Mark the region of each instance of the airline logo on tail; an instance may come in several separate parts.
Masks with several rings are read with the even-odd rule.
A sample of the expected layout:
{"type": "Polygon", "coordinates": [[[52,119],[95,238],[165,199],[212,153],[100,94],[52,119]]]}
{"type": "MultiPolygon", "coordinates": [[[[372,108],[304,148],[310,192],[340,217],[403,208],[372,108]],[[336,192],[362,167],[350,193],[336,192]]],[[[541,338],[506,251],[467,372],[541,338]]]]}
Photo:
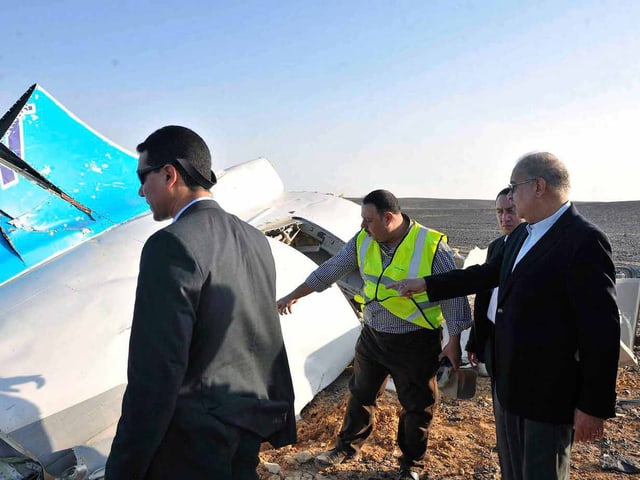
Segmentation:
{"type": "Polygon", "coordinates": [[[3,190],[12,186],[17,183],[18,179],[17,175],[12,170],[0,165],[0,188],[3,190]]]}
{"type": "MultiPolygon", "coordinates": [[[[2,143],[15,153],[17,156],[22,157],[24,146],[22,131],[22,121],[23,115],[19,115],[16,119],[2,139],[2,143]]],[[[19,176],[13,170],[0,164],[0,188],[4,190],[18,183],[19,176]]],[[[25,106],[24,113],[35,113],[35,105],[29,104],[25,106]]]]}

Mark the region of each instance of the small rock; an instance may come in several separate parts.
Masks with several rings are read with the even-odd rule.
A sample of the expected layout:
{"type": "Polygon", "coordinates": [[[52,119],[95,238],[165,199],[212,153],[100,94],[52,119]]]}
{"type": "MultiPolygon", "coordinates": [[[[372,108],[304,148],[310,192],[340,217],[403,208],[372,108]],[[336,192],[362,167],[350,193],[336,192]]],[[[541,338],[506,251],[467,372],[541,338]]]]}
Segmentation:
{"type": "Polygon", "coordinates": [[[278,474],[280,472],[281,468],[278,464],[274,463],[264,462],[263,465],[266,470],[270,473],[274,474],[278,474]]]}
{"type": "Polygon", "coordinates": [[[296,472],[291,472],[291,474],[286,476],[285,480],[313,480],[314,477],[311,473],[299,471],[294,471],[296,472]]]}
{"type": "Polygon", "coordinates": [[[306,451],[301,451],[303,452],[298,452],[294,457],[296,461],[300,464],[303,464],[313,460],[314,456],[310,453],[306,451]]]}

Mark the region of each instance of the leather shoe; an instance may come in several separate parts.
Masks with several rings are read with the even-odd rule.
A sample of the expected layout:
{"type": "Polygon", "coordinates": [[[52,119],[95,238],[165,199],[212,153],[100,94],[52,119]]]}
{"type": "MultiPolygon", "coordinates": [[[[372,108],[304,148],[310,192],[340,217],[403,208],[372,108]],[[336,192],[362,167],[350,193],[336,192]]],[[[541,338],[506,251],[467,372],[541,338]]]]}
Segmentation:
{"type": "Polygon", "coordinates": [[[356,451],[352,449],[347,449],[336,447],[332,449],[327,451],[320,454],[315,457],[316,462],[321,466],[326,467],[337,465],[349,460],[356,458],[356,451]]]}
{"type": "Polygon", "coordinates": [[[398,480],[420,480],[420,478],[417,472],[406,469],[402,469],[398,478],[398,480]]]}

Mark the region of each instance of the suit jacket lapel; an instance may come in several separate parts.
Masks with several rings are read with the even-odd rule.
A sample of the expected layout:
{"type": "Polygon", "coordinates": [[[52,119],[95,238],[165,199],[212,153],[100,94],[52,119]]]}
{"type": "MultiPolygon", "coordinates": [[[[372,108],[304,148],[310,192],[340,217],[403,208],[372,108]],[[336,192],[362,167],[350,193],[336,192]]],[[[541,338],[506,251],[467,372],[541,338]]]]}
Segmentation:
{"type": "Polygon", "coordinates": [[[499,237],[498,241],[491,244],[489,250],[488,248],[488,253],[487,257],[489,261],[498,256],[502,254],[505,244],[505,235],[499,237]]]}
{"type": "Polygon", "coordinates": [[[503,259],[501,267],[500,284],[504,285],[512,271],[514,262],[521,247],[528,235],[525,222],[523,223],[512,232],[507,240],[504,250],[503,259]]]}

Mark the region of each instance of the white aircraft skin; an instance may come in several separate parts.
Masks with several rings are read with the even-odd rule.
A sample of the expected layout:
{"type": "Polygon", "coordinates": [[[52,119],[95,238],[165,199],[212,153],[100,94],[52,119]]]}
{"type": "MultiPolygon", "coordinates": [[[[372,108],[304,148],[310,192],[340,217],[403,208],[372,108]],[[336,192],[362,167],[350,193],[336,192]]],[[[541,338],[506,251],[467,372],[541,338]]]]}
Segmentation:
{"type": "MultiPolygon", "coordinates": [[[[5,285],[0,290],[0,362],[3,377],[0,381],[0,429],[10,434],[39,458],[46,459],[52,452],[86,443],[114,425],[119,416],[119,407],[126,382],[127,353],[140,251],[146,238],[161,226],[146,215],[92,239],[5,285]]],[[[319,391],[335,379],[351,360],[360,321],[337,286],[298,303],[292,315],[281,319],[293,377],[296,397],[296,414],[319,391]]],[[[277,295],[284,295],[303,280],[317,265],[296,249],[270,238],[277,269],[277,295]]],[[[332,200],[336,209],[334,218],[358,220],[358,206],[338,198],[332,200]]],[[[297,204],[296,213],[313,215],[313,204],[307,213],[299,198],[294,200],[285,195],[282,204],[288,211],[297,204]]],[[[272,203],[269,215],[260,216],[263,221],[286,219],[277,215],[282,211],[272,203]]],[[[327,209],[323,195],[315,198],[327,209]]],[[[302,195],[309,201],[315,195],[302,195]]]]}
{"type": "MultiPolygon", "coordinates": [[[[79,445],[95,446],[100,461],[106,459],[125,388],[128,345],[141,249],[146,239],[166,222],[153,222],[149,213],[115,227],[60,254],[0,286],[0,429],[49,466],[57,457],[57,452],[79,445]]],[[[213,197],[227,210],[246,220],[267,234],[276,264],[278,297],[283,296],[304,280],[317,265],[308,255],[319,261],[332,255],[358,230],[361,219],[359,205],[331,195],[308,192],[285,192],[277,172],[266,159],[257,159],[217,173],[220,181],[212,190],[213,197]],[[306,240],[301,248],[310,252],[306,255],[294,247],[302,236],[306,240]]],[[[296,395],[295,411],[298,415],[314,395],[336,378],[351,361],[360,325],[359,319],[344,293],[335,285],[324,292],[312,295],[297,305],[292,314],[281,318],[296,395]]],[[[349,277],[353,284],[341,283],[350,291],[357,291],[359,278],[349,277]]]]}

